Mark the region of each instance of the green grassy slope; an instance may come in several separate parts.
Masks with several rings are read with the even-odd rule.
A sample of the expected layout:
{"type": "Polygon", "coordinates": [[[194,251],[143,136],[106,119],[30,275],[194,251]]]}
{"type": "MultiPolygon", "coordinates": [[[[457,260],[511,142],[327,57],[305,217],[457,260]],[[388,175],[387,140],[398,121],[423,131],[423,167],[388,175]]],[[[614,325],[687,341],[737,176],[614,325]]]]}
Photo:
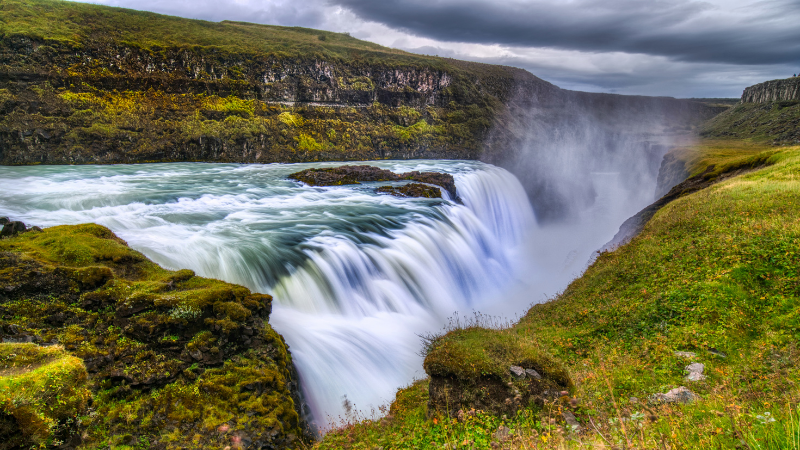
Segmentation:
{"type": "Polygon", "coordinates": [[[677,200],[660,210],[633,241],[613,252],[605,253],[555,300],[532,307],[517,325],[497,333],[515,333],[540,345],[565,362],[577,387],[573,398],[557,400],[544,408],[523,409],[517,416],[501,418],[478,414],[464,419],[426,416],[427,380],[400,391],[392,409],[403,411],[379,422],[364,421],[345,426],[328,434],[318,448],[432,448],[432,441],[440,448],[800,448],[799,403],[800,313],[800,147],[779,149],[750,147],[744,156],[736,153],[742,143],[733,142],[728,149],[719,141],[695,148],[689,171],[703,172],[708,165],[738,167],[737,161],[762,155],[768,167],[726,180],[677,200]],[[648,403],[650,396],[684,385],[701,397],[691,405],[648,403]],[[704,363],[706,379],[698,382],[684,381],[685,368],[691,362],[704,363]],[[582,424],[583,432],[573,434],[562,421],[560,411],[570,409],[582,424]],[[514,432],[510,439],[496,433],[502,425],[514,432]],[[692,358],[676,356],[676,350],[696,353],[692,358]]]}
{"type": "Polygon", "coordinates": [[[378,58],[383,62],[395,61],[408,63],[443,64],[441,59],[411,54],[353,38],[345,34],[297,27],[285,27],[226,21],[214,22],[187,19],[142,11],[61,0],[3,0],[0,4],[0,34],[33,36],[43,39],[69,42],[76,45],[82,45],[88,40],[103,40],[123,42],[146,48],[171,47],[215,47],[223,51],[255,53],[280,53],[290,56],[310,56],[328,58],[348,58],[358,54],[364,59],[378,58]]]}
{"type": "Polygon", "coordinates": [[[779,101],[766,103],[742,103],[735,106],[709,121],[703,128],[701,135],[708,138],[731,139],[744,139],[754,142],[769,143],[787,145],[797,145],[800,141],[800,101],[779,101]]]}

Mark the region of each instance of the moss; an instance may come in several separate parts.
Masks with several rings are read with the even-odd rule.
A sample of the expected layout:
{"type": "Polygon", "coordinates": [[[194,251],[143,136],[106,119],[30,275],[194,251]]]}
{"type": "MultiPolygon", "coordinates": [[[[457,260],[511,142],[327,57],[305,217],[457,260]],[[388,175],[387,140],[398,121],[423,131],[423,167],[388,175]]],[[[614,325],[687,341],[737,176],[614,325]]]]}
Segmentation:
{"type": "Polygon", "coordinates": [[[297,446],[305,436],[299,416],[292,361],[284,342],[266,322],[271,309],[271,297],[235,285],[194,276],[192,270],[166,271],[129,248],[106,228],[95,225],[51,227],[37,233],[27,233],[0,241],[0,282],[7,298],[0,303],[0,330],[14,339],[60,344],[77,361],[83,360],[91,378],[86,386],[95,392],[94,411],[80,425],[86,448],[146,443],[168,449],[186,439],[180,431],[189,426],[204,430],[195,444],[199,447],[220,447],[231,445],[234,434],[258,433],[280,448],[297,446]]]}
{"type": "Polygon", "coordinates": [[[0,344],[0,411],[13,419],[12,426],[17,425],[20,435],[3,444],[14,446],[40,446],[45,447],[58,444],[73,435],[80,416],[85,413],[90,398],[87,371],[80,359],[70,355],[60,346],[42,347],[31,343],[26,344],[0,344]]]}
{"type": "Polygon", "coordinates": [[[454,376],[461,379],[472,380],[487,377],[503,380],[511,380],[510,366],[517,366],[533,369],[543,375],[556,380],[561,384],[568,386],[573,385],[564,366],[537,343],[510,330],[496,330],[477,327],[471,327],[464,329],[458,329],[436,338],[429,344],[424,364],[426,373],[436,376],[454,376]]]}

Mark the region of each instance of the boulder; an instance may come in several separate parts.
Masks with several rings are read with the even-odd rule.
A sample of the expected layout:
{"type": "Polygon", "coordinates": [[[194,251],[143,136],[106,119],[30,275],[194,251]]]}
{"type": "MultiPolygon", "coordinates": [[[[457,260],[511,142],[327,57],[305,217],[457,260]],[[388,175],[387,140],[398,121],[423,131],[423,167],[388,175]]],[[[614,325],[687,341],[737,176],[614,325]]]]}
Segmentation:
{"type": "Polygon", "coordinates": [[[5,237],[10,236],[27,231],[27,229],[24,223],[20,221],[8,221],[2,225],[2,230],[0,230],[0,237],[5,237]]]}
{"type": "Polygon", "coordinates": [[[428,410],[432,413],[436,411],[453,417],[457,416],[459,410],[481,410],[495,414],[513,414],[521,408],[534,405],[539,406],[568,394],[574,386],[564,365],[532,340],[508,330],[494,330],[477,327],[455,330],[435,338],[428,345],[424,368],[430,377],[428,410]],[[534,372],[538,377],[528,375],[534,372]]]}
{"type": "Polygon", "coordinates": [[[389,186],[382,186],[376,189],[376,192],[389,194],[398,197],[434,198],[442,198],[441,192],[439,188],[419,183],[411,183],[399,187],[389,186]]]}
{"type": "Polygon", "coordinates": [[[693,402],[699,398],[696,394],[684,386],[679,387],[671,390],[666,393],[658,393],[651,396],[650,399],[651,403],[659,404],[660,403],[680,403],[685,404],[693,402]]]}
{"type": "Polygon", "coordinates": [[[684,378],[688,381],[696,382],[704,380],[706,378],[703,374],[704,370],[704,365],[701,363],[692,363],[684,369],[688,371],[688,375],[684,378]]]}

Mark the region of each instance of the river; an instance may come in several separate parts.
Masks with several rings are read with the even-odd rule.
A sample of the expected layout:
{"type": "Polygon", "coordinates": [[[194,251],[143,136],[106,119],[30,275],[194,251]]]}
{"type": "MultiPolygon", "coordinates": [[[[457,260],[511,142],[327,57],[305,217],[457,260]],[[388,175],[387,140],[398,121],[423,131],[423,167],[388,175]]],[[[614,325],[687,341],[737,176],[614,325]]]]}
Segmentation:
{"type": "Polygon", "coordinates": [[[453,173],[461,203],[448,199],[401,198],[375,193],[376,186],[396,183],[371,183],[332,187],[310,187],[286,178],[288,174],[311,167],[336,166],[344,163],[246,165],[195,163],[129,165],[0,167],[0,181],[4,187],[0,213],[32,225],[47,226],[93,222],[107,226],[137,250],[167,269],[192,268],[197,274],[243,285],[275,297],[271,323],[289,344],[313,418],[323,428],[345,414],[344,400],[366,414],[392,400],[396,389],[423,375],[419,335],[441,329],[454,314],[470,316],[474,311],[508,318],[523,313],[531,305],[557,293],[583,271],[591,254],[613,236],[621,222],[647,204],[649,198],[626,191],[613,172],[592,174],[598,196],[593,206],[572,223],[539,228],[523,188],[514,176],[499,167],[474,161],[371,161],[366,163],[397,172],[434,171],[453,173]]]}

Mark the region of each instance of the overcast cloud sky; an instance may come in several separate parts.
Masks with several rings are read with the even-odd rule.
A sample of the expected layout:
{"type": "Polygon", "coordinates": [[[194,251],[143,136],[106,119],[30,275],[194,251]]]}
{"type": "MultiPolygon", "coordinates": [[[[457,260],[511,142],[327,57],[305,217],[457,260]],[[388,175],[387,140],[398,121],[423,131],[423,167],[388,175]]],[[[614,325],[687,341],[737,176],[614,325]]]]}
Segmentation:
{"type": "Polygon", "coordinates": [[[355,37],[412,52],[521,67],[563,88],[596,92],[684,97],[739,97],[744,87],[767,80],[788,77],[800,71],[800,0],[475,0],[92,0],[97,3],[213,21],[234,20],[289,26],[299,26],[351,33],[355,37]]]}

